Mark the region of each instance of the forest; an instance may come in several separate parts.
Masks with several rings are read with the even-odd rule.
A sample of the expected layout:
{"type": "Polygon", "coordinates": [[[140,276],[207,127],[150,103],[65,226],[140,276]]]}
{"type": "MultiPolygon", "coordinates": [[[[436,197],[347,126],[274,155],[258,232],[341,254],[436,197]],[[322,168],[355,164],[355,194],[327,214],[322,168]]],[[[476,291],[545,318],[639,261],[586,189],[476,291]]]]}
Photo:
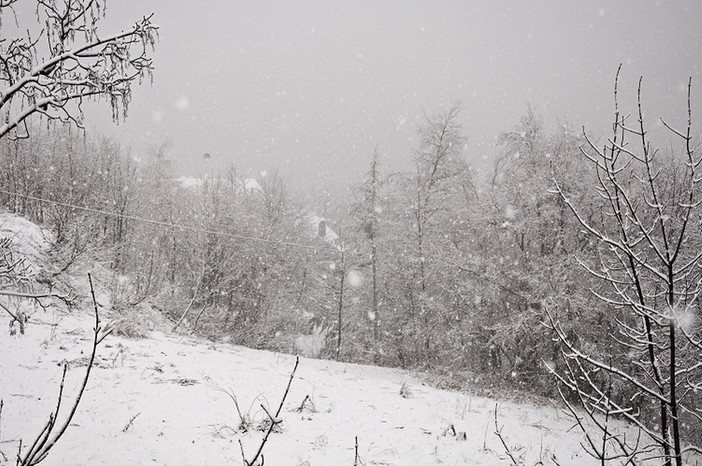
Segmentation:
{"type": "MultiPolygon", "coordinates": [[[[81,258],[100,263],[109,270],[115,332],[133,337],[147,334],[139,306],[147,303],[169,318],[173,331],[186,332],[218,342],[341,361],[403,368],[426,373],[436,386],[495,395],[514,389],[561,400],[584,432],[595,457],[629,459],[632,465],[650,454],[669,464],[682,464],[683,455],[702,446],[702,324],[698,300],[702,286],[702,194],[699,143],[691,133],[693,108],[681,108],[687,127],[674,127],[662,120],[667,132],[664,140],[652,140],[648,129],[660,121],[645,115],[646,92],[654,92],[642,77],[635,108],[619,108],[618,72],[613,81],[612,134],[595,138],[586,129],[563,124],[549,131],[541,114],[528,107],[515,128],[501,128],[487,168],[475,170],[464,153],[470,129],[461,126],[462,104],[428,110],[403,172],[384,169],[382,146],[367,154],[367,174],[337,198],[301,191],[274,168],[252,180],[233,165],[228,170],[190,179],[179,176],[166,141],[137,156],[112,138],[80,129],[59,98],[61,91],[50,90],[45,103],[28,93],[18,97],[3,93],[3,112],[30,105],[37,119],[4,126],[0,141],[0,207],[49,228],[54,234],[52,256],[59,271],[67,271],[81,258]],[[608,421],[623,418],[640,431],[639,439],[609,435],[608,421]]],[[[7,292],[20,282],[8,263],[0,272],[0,287],[7,292]]],[[[123,108],[113,82],[94,89],[113,89],[110,102],[118,119],[123,108]]],[[[8,66],[0,74],[1,84],[15,85],[8,66]]],[[[146,61],[132,61],[138,72],[148,68],[146,61]]],[[[11,257],[9,243],[0,243],[5,258],[11,257]]]]}

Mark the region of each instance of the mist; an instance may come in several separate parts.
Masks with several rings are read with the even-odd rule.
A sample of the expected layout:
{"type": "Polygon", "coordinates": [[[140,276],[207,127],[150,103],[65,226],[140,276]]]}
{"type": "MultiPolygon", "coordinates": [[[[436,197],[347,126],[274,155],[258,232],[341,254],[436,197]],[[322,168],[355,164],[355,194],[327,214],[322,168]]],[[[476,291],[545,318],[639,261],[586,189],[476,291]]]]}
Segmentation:
{"type": "MultiPolygon", "coordinates": [[[[611,133],[614,77],[619,63],[623,64],[620,80],[622,102],[632,104],[639,78],[643,76],[643,97],[654,131],[660,115],[675,124],[686,120],[686,81],[702,67],[702,36],[698,28],[702,15],[696,2],[576,2],[534,1],[530,2],[450,1],[421,4],[396,1],[372,2],[193,2],[151,0],[110,3],[100,30],[106,33],[123,28],[141,15],[155,14],[153,20],[159,27],[160,41],[154,53],[154,80],[135,87],[127,119],[115,126],[107,109],[99,104],[88,107],[89,127],[112,136],[139,156],[153,151],[153,147],[168,143],[168,154],[183,175],[198,176],[233,166],[250,177],[277,170],[294,186],[347,185],[361,181],[376,146],[386,172],[407,170],[417,143],[416,129],[426,122],[426,116],[462,102],[461,122],[467,142],[463,155],[478,169],[490,165],[498,133],[512,129],[530,105],[549,127],[567,123],[578,129],[584,127],[596,140],[611,133]]],[[[693,91],[693,109],[702,101],[693,91]]]]}
{"type": "Polygon", "coordinates": [[[3,417],[0,463],[34,466],[51,454],[53,464],[245,464],[271,464],[497,464],[702,464],[702,164],[699,86],[702,14],[697,2],[447,1],[426,3],[391,1],[210,1],[0,0],[0,312],[8,329],[0,333],[0,410],[3,417]]]}

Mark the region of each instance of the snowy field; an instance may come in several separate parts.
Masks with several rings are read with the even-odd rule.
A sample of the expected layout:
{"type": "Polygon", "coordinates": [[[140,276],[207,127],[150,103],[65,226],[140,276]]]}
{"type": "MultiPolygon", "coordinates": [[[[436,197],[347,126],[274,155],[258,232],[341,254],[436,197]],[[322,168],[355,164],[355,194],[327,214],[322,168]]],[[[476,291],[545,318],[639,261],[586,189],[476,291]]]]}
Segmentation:
{"type": "MultiPolygon", "coordinates": [[[[94,372],[72,425],[45,463],[53,465],[90,464],[126,464],[201,465],[241,464],[240,439],[250,460],[264,435],[255,429],[266,417],[259,404],[275,410],[283,394],[295,361],[293,356],[205,342],[154,332],[149,339],[133,340],[109,336],[100,348],[94,372]],[[249,432],[238,432],[239,418],[233,401],[223,390],[236,395],[243,414],[253,418],[249,432]]],[[[358,457],[363,464],[409,465],[414,464],[499,464],[504,452],[494,431],[495,400],[430,388],[404,371],[302,358],[281,415],[283,432],[272,434],[264,451],[267,465],[354,465],[355,440],[358,436],[358,457]],[[308,395],[312,401],[301,404],[308,395]]],[[[91,316],[69,316],[54,312],[36,316],[23,337],[10,337],[6,331],[1,336],[0,384],[4,401],[1,448],[5,455],[12,455],[19,437],[27,442],[40,430],[56,403],[61,361],[69,361],[67,397],[72,398],[84,370],[92,339],[91,316]]],[[[555,406],[534,406],[503,402],[498,407],[499,420],[506,442],[526,458],[526,463],[565,464],[593,464],[579,449],[580,434],[555,406]]]]}

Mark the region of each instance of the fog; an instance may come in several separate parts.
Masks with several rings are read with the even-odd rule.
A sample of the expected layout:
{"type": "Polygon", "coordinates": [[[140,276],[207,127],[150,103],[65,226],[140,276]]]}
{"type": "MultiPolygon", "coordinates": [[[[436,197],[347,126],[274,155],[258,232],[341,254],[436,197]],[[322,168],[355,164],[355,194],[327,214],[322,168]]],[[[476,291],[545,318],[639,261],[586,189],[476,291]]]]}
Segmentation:
{"type": "MultiPolygon", "coordinates": [[[[686,81],[702,69],[701,9],[696,1],[648,2],[505,1],[377,2],[300,1],[205,1],[201,2],[124,0],[111,2],[99,30],[107,33],[122,29],[142,15],[154,14],[154,22],[160,26],[160,40],[154,55],[154,82],[135,87],[127,120],[115,126],[105,103],[88,107],[89,127],[114,136],[137,155],[144,155],[154,146],[169,143],[169,154],[181,173],[196,176],[231,165],[250,175],[277,169],[295,186],[324,183],[346,185],[360,180],[377,145],[386,171],[407,169],[416,143],[416,131],[427,115],[446,108],[458,100],[463,104],[461,119],[468,142],[464,155],[478,167],[488,164],[498,133],[513,128],[530,104],[542,117],[547,128],[567,122],[577,128],[584,126],[595,137],[603,137],[611,130],[613,82],[618,65],[622,62],[621,97],[624,104],[633,105],[639,76],[644,76],[643,96],[652,129],[661,115],[677,125],[686,121],[686,81]]],[[[693,88],[693,108],[702,108],[702,90],[693,88]]]]}

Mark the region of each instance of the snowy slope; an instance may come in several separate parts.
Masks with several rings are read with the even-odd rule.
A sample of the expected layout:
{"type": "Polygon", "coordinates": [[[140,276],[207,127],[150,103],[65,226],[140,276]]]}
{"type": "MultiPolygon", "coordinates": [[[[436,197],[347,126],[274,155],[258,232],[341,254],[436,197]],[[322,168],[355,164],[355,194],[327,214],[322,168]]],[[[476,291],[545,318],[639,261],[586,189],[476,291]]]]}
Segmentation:
{"type": "MultiPolygon", "coordinates": [[[[211,343],[187,337],[151,332],[150,337],[138,341],[110,335],[100,347],[93,373],[72,425],[42,465],[199,465],[242,464],[240,440],[247,458],[251,460],[264,434],[256,429],[267,418],[260,405],[276,411],[295,363],[294,356],[211,343]],[[244,415],[251,418],[249,431],[238,430],[240,422],[231,394],[237,398],[244,415]]],[[[460,464],[479,465],[508,464],[498,437],[493,432],[496,400],[431,388],[405,371],[302,358],[281,414],[283,431],[272,434],[264,451],[266,465],[398,465],[460,464]]],[[[62,419],[70,405],[83,376],[92,337],[93,318],[88,306],[69,314],[63,308],[34,309],[25,335],[10,336],[8,330],[0,331],[0,396],[4,401],[0,423],[0,464],[13,464],[19,441],[32,442],[56,405],[62,361],[69,361],[62,419]]],[[[520,404],[506,401],[499,403],[499,423],[506,443],[529,464],[594,464],[580,448],[581,435],[557,405],[520,404]]],[[[41,231],[30,223],[4,216],[5,234],[11,234],[27,243],[19,249],[41,264],[46,246],[41,231]]],[[[107,314],[106,271],[98,268],[94,273],[103,314],[107,314]]],[[[76,291],[89,294],[84,276],[76,281],[76,291]]]]}
{"type": "MultiPolygon", "coordinates": [[[[258,404],[276,409],[294,365],[294,357],[227,345],[211,346],[204,342],[155,332],[150,338],[136,341],[110,336],[100,349],[97,364],[73,424],[45,463],[61,465],[130,464],[196,465],[241,464],[240,440],[251,459],[263,434],[257,431],[237,432],[238,418],[233,401],[219,389],[230,390],[256,422],[266,418],[258,404]]],[[[360,459],[366,464],[410,465],[443,463],[487,465],[499,464],[503,451],[494,433],[494,400],[426,387],[404,371],[319,360],[302,359],[282,413],[283,433],[273,433],[264,451],[267,465],[353,465],[356,435],[360,459]],[[307,394],[313,399],[315,410],[307,402],[302,412],[297,411],[307,394]]],[[[84,360],[90,348],[91,316],[68,316],[55,312],[36,319],[21,339],[1,332],[0,391],[4,404],[0,449],[9,457],[21,437],[27,442],[42,426],[55,404],[61,360],[72,361],[67,392],[73,394],[84,370],[84,360]]],[[[593,464],[579,449],[580,437],[570,421],[554,406],[537,406],[500,402],[499,421],[507,442],[526,456],[528,465],[554,456],[560,464],[593,464]]]]}

